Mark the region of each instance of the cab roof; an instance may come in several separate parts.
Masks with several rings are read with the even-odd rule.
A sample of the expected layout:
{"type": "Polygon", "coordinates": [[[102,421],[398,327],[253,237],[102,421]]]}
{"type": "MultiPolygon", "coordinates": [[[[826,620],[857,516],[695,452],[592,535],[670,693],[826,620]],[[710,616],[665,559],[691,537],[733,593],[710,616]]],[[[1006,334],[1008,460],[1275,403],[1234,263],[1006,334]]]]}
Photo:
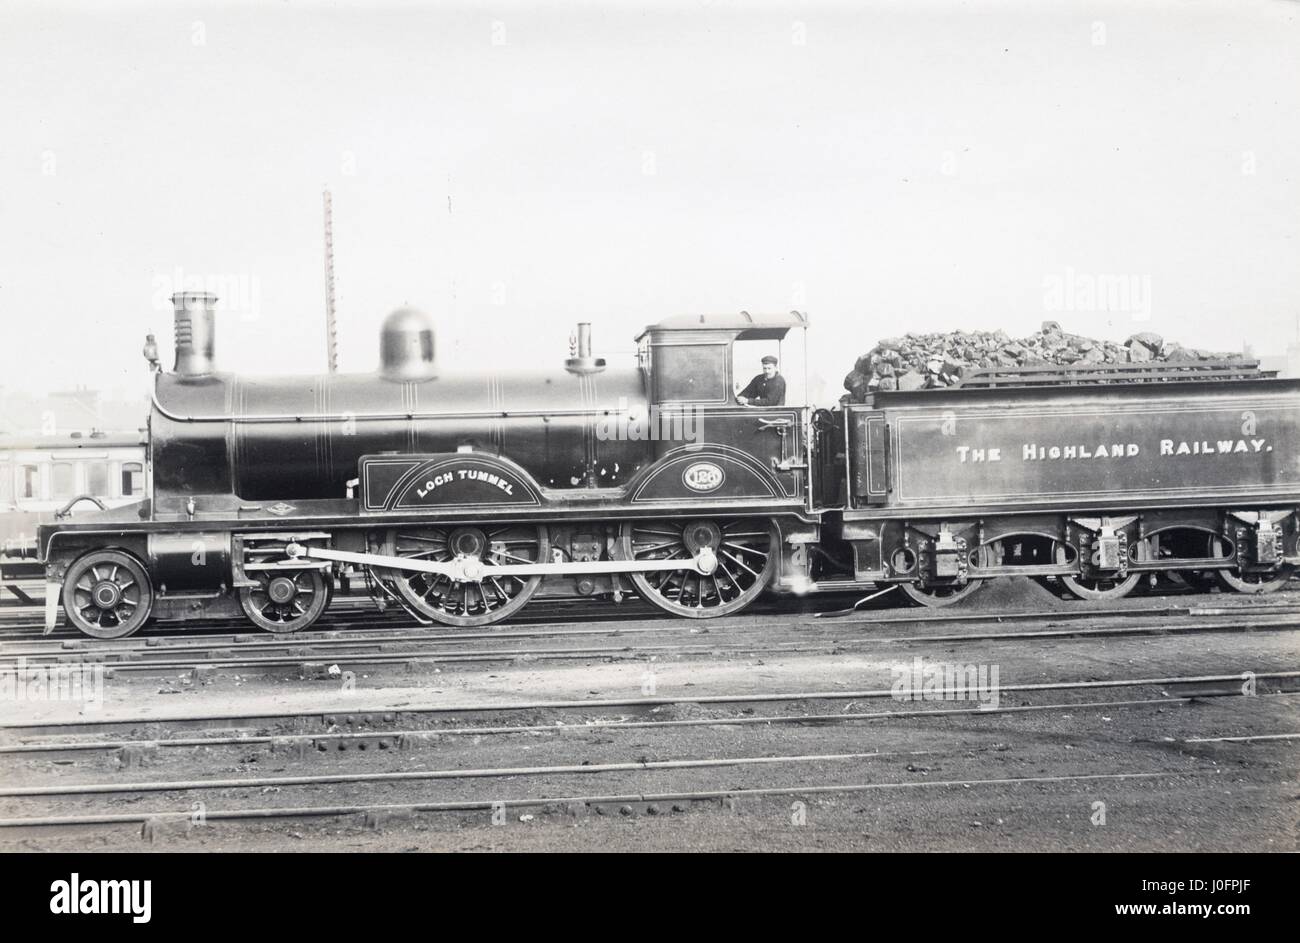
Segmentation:
{"type": "Polygon", "coordinates": [[[648,334],[673,331],[724,331],[733,332],[737,335],[736,339],[751,340],[778,340],[783,338],[792,328],[808,328],[808,315],[796,311],[780,314],[764,314],[752,315],[744,310],[738,313],[718,314],[686,314],[673,316],[646,327],[636,338],[638,342],[648,334]]]}

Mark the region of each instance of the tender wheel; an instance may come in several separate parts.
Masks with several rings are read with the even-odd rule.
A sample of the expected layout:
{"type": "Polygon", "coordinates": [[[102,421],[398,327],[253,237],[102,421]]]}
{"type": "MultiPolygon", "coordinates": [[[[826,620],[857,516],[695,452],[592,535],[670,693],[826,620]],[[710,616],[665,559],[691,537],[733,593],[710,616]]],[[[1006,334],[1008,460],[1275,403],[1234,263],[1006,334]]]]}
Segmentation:
{"type": "Polygon", "coordinates": [[[1072,595],[1085,600],[1112,600],[1127,596],[1137,585],[1142,577],[1142,573],[1133,573],[1121,580],[1084,578],[1068,575],[1060,577],[1061,583],[1072,595]]]}
{"type": "MultiPolygon", "coordinates": [[[[541,585],[542,577],[491,576],[483,580],[457,582],[446,576],[384,569],[376,571],[381,578],[394,587],[408,605],[427,617],[444,624],[459,626],[481,626],[504,620],[521,609],[541,585]]],[[[546,527],[527,525],[503,525],[494,527],[421,528],[417,531],[398,532],[395,536],[395,555],[447,563],[459,556],[476,558],[494,566],[507,567],[513,564],[549,562],[549,536],[546,527]]]]}
{"type": "Polygon", "coordinates": [[[774,576],[780,535],[772,523],[753,520],[701,520],[691,521],[660,521],[626,522],[622,527],[620,545],[622,559],[651,560],[690,559],[705,547],[712,549],[718,561],[713,573],[705,575],[692,570],[668,571],[629,574],[640,596],[665,611],[688,618],[712,618],[740,612],[762,593],[774,576]]]}
{"type": "Polygon", "coordinates": [[[301,631],[313,624],[327,608],[331,595],[330,583],[319,569],[290,571],[258,571],[254,577],[259,583],[258,587],[244,588],[239,591],[240,603],[247,618],[259,628],[278,634],[285,634],[301,631]]]}
{"type": "Polygon", "coordinates": [[[100,639],[121,639],[135,633],[148,619],[153,600],[151,584],[143,567],[132,555],[119,551],[92,551],[74,562],[65,579],[62,592],[64,608],[69,622],[85,635],[100,639]]]}
{"type": "Polygon", "coordinates": [[[960,585],[935,585],[923,587],[918,583],[911,582],[898,584],[905,594],[916,603],[929,607],[938,608],[954,605],[979,590],[986,581],[982,579],[971,579],[960,585]]]}
{"type": "Polygon", "coordinates": [[[1225,569],[1217,571],[1216,575],[1220,585],[1227,589],[1242,593],[1257,594],[1274,592],[1284,587],[1292,577],[1295,568],[1289,565],[1284,565],[1277,569],[1262,573],[1254,573],[1238,574],[1231,570],[1225,569]]]}

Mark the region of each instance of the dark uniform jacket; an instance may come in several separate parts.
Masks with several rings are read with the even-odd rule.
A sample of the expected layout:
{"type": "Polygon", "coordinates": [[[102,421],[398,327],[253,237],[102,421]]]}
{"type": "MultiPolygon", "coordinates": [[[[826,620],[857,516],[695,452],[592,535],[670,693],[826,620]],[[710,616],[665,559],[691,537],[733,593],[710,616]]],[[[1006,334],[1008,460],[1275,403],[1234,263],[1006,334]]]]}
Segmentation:
{"type": "Polygon", "coordinates": [[[752,379],[739,396],[749,398],[751,405],[762,406],[780,406],[784,405],[786,386],[784,378],[779,374],[774,375],[770,380],[761,374],[752,379]]]}

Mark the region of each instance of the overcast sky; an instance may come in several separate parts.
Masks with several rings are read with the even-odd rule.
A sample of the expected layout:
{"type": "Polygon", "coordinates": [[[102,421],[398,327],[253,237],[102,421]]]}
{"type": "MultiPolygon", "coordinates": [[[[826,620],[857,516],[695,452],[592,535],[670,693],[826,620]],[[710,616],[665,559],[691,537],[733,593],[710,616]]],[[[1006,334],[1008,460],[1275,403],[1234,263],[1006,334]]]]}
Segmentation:
{"type": "Polygon", "coordinates": [[[1192,346],[1279,354],[1296,339],[1300,299],[1300,6],[1293,2],[1024,2],[523,4],[65,3],[5,1],[0,10],[0,383],[11,388],[141,387],[141,339],[151,327],[171,350],[169,295],[177,278],[220,284],[230,309],[219,326],[220,366],[246,372],[313,372],[324,368],[321,190],[333,190],[342,369],[374,369],[379,321],[396,305],[419,305],[437,319],[442,359],[466,368],[562,363],[573,321],[593,321],[597,352],[617,359],[642,325],[679,312],[808,310],[813,323],[811,353],[832,400],[854,357],[884,335],[967,326],[1026,334],[1046,319],[1100,338],[1153,330],[1192,346]]]}

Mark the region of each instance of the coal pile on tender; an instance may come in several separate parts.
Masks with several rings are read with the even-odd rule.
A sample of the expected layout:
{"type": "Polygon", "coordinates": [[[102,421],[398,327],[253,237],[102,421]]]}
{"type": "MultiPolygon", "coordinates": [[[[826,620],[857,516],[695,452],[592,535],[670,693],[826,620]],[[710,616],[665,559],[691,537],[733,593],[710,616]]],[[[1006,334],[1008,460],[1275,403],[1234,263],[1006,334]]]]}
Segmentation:
{"type": "Polygon", "coordinates": [[[844,381],[851,402],[864,402],[871,392],[941,388],[958,384],[964,375],[978,368],[1013,369],[1019,367],[1050,365],[1094,365],[1157,362],[1175,363],[1214,360],[1241,360],[1241,355],[1208,352],[1179,345],[1151,332],[1136,333],[1122,343],[1095,339],[1064,332],[1056,322],[1047,322],[1038,333],[1019,339],[1010,338],[1005,331],[959,331],[923,334],[912,333],[882,341],[858,359],[844,381]]]}

